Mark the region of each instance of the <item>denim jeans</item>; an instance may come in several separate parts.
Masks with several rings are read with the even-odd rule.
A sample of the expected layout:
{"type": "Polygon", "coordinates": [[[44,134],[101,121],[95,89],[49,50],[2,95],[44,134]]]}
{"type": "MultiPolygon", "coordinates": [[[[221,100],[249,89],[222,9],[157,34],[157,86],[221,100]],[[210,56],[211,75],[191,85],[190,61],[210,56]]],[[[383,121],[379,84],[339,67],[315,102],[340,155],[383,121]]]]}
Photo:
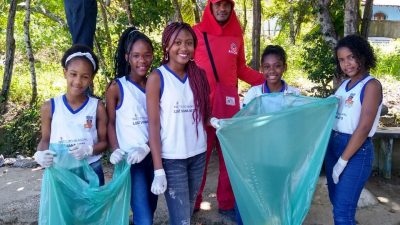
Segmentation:
{"type": "Polygon", "coordinates": [[[339,178],[339,182],[335,185],[332,178],[333,168],[345,149],[351,137],[351,135],[333,131],[329,142],[327,152],[325,158],[325,168],[328,186],[330,200],[333,206],[333,213],[335,225],[356,225],[355,216],[358,201],[362,190],[371,173],[374,154],[373,144],[372,143],[371,138],[367,138],[363,144],[351,158],[339,178]]]}
{"type": "Polygon", "coordinates": [[[68,27],[72,36],[73,44],[82,44],[86,45],[91,48],[93,48],[94,35],[96,29],[97,7],[97,0],[64,0],[64,4],[66,19],[67,19],[68,27]]]}
{"type": "Polygon", "coordinates": [[[131,179],[131,206],[133,213],[133,221],[135,225],[153,225],[153,216],[156,209],[157,205],[158,196],[151,193],[151,186],[154,175],[153,163],[152,161],[151,154],[148,154],[143,161],[137,164],[133,164],[130,169],[131,179]]]}
{"type": "Polygon", "coordinates": [[[237,203],[236,201],[234,207],[235,212],[237,225],[243,225],[243,223],[239,210],[237,203]]]}
{"type": "Polygon", "coordinates": [[[165,195],[169,213],[169,221],[171,225],[190,225],[191,218],[195,202],[202,180],[205,163],[206,153],[202,153],[186,159],[162,159],[164,169],[166,173],[167,181],[167,189],[164,195],[165,195]]]}
{"type": "Polygon", "coordinates": [[[99,186],[103,186],[105,183],[104,177],[104,173],[102,168],[101,159],[99,159],[99,160],[90,164],[91,167],[97,175],[99,179],[99,186]]]}

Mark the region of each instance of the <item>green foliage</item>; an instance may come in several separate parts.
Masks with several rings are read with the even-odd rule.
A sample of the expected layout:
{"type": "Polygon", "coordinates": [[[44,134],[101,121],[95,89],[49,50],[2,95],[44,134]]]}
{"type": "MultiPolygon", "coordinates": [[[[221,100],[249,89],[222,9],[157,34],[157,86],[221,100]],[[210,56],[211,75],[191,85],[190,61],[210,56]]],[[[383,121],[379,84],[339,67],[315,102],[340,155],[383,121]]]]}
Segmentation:
{"type": "Polygon", "coordinates": [[[304,70],[308,74],[308,78],[312,81],[317,83],[319,85],[314,88],[314,95],[324,97],[328,96],[334,92],[330,84],[333,78],[336,73],[336,67],[334,58],[332,50],[326,43],[322,38],[320,34],[318,30],[309,33],[304,39],[302,48],[304,49],[301,60],[301,65],[304,70]]]}
{"type": "Polygon", "coordinates": [[[3,154],[7,156],[16,156],[16,154],[20,154],[30,156],[34,154],[38,141],[39,143],[40,127],[40,111],[38,106],[34,105],[33,107],[29,108],[25,107],[18,110],[17,114],[14,119],[10,121],[3,124],[0,128],[0,133],[2,137],[0,140],[0,154],[3,154]]]}
{"type": "Polygon", "coordinates": [[[377,57],[377,64],[376,68],[371,72],[375,76],[390,75],[394,77],[395,79],[400,80],[400,39],[398,39],[386,45],[380,46],[382,45],[373,45],[375,53],[377,57]]]}

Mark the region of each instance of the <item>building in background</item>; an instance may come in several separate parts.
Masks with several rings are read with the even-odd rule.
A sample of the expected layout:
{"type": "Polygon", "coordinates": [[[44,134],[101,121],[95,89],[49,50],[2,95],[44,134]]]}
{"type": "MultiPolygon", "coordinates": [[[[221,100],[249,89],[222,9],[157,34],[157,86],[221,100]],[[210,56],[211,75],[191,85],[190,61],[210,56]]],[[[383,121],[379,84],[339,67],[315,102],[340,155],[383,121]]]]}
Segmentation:
{"type": "Polygon", "coordinates": [[[394,39],[400,38],[400,0],[374,0],[373,5],[372,11],[372,16],[369,29],[368,39],[373,43],[384,44],[389,42],[394,39]]]}

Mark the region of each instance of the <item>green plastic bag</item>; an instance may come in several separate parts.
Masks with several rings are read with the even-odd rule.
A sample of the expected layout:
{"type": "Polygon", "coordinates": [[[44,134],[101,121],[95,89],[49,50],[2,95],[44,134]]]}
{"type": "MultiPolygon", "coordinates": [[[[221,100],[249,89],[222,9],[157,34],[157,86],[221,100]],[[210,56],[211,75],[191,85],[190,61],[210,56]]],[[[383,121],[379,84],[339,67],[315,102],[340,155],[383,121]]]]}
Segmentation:
{"type": "Polygon", "coordinates": [[[131,189],[130,172],[130,167],[123,159],[115,168],[112,181],[103,186],[99,187],[98,177],[86,160],[78,161],[68,154],[68,150],[65,145],[57,144],[51,144],[49,148],[57,153],[52,167],[46,169],[43,175],[40,203],[39,216],[39,225],[101,225],[125,225],[129,224],[130,196],[131,189]]]}
{"type": "Polygon", "coordinates": [[[260,96],[254,99],[232,118],[220,120],[220,128],[217,129],[217,133],[232,186],[243,222],[247,225],[284,225],[302,224],[308,212],[319,175],[332,128],[338,103],[335,97],[323,99],[274,93],[260,96]]]}

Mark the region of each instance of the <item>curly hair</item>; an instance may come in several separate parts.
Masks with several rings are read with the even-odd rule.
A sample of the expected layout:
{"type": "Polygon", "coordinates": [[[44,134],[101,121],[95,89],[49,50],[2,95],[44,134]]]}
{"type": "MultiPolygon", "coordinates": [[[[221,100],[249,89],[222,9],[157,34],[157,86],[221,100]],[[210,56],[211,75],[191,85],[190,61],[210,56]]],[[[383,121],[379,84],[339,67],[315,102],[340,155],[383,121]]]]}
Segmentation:
{"type": "Polygon", "coordinates": [[[147,43],[150,47],[153,52],[154,50],[152,43],[152,42],[146,35],[141,32],[135,27],[129,27],[122,33],[120,39],[119,38],[117,49],[115,55],[114,62],[115,66],[114,68],[115,78],[119,78],[128,75],[130,72],[130,65],[125,58],[125,54],[129,54],[131,50],[134,43],[139,40],[142,40],[147,43]]]}
{"type": "Polygon", "coordinates": [[[278,56],[284,64],[285,65],[286,65],[286,61],[287,57],[285,50],[279,45],[267,45],[262,54],[261,59],[261,64],[262,64],[264,60],[267,56],[272,54],[278,56]]]}
{"type": "MultiPolygon", "coordinates": [[[[191,59],[186,65],[186,70],[188,75],[189,81],[190,86],[192,90],[194,99],[194,104],[195,108],[193,112],[193,118],[196,122],[196,126],[200,120],[205,124],[207,123],[211,113],[209,100],[209,96],[210,90],[206,76],[205,71],[196,65],[196,63],[191,59]]],[[[175,35],[172,41],[173,43],[181,30],[186,30],[192,35],[194,43],[194,48],[196,48],[198,41],[194,31],[189,24],[181,22],[175,22],[168,25],[164,30],[162,36],[162,44],[163,56],[162,64],[168,63],[168,53],[167,48],[174,33],[175,35]]]]}
{"type": "Polygon", "coordinates": [[[71,62],[77,59],[82,59],[86,61],[91,65],[92,65],[93,72],[93,76],[96,74],[99,68],[99,64],[97,56],[96,56],[92,50],[92,49],[85,45],[80,44],[76,44],[66,50],[61,60],[61,64],[64,69],[68,69],[67,68],[70,63],[71,62]],[[92,57],[94,61],[94,66],[93,64],[87,57],[83,56],[76,56],[71,59],[67,62],[66,61],[69,56],[78,52],[85,53],[89,53],[92,57]]]}
{"type": "Polygon", "coordinates": [[[361,67],[368,71],[370,69],[375,67],[377,62],[376,57],[374,51],[372,47],[367,40],[362,37],[358,35],[349,35],[339,40],[335,48],[335,59],[337,67],[337,71],[342,73],[343,71],[341,70],[339,61],[337,57],[337,53],[339,49],[345,47],[349,49],[350,50],[361,67]]]}

